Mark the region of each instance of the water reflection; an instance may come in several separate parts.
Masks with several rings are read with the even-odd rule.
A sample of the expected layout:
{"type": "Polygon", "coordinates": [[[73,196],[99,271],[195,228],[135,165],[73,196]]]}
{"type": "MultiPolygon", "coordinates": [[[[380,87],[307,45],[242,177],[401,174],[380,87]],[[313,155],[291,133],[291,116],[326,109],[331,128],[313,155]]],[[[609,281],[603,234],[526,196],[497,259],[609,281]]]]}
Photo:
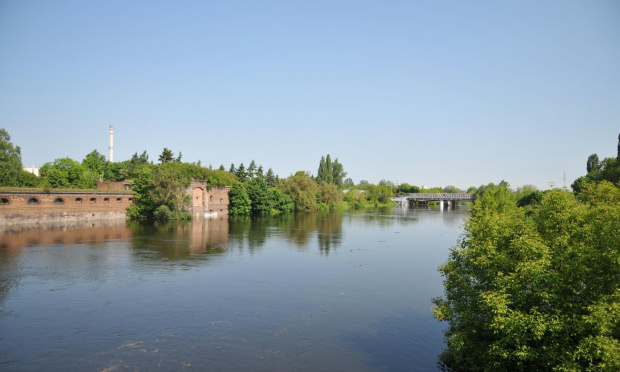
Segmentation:
{"type": "Polygon", "coordinates": [[[443,346],[441,325],[432,319],[430,299],[442,293],[441,277],[435,270],[456,240],[465,211],[410,210],[393,209],[293,215],[259,218],[232,218],[165,224],[112,224],[108,226],[56,226],[42,230],[30,229],[0,233],[0,365],[12,370],[43,370],[50,365],[63,370],[76,368],[76,362],[90,370],[177,370],[189,367],[211,370],[434,370],[436,356],[443,346]]]}
{"type": "Polygon", "coordinates": [[[143,224],[133,223],[128,225],[134,237],[132,241],[135,256],[141,259],[158,261],[163,260],[173,261],[205,258],[210,255],[222,253],[226,250],[229,234],[229,223],[227,218],[207,219],[202,218],[189,222],[143,224]]]}

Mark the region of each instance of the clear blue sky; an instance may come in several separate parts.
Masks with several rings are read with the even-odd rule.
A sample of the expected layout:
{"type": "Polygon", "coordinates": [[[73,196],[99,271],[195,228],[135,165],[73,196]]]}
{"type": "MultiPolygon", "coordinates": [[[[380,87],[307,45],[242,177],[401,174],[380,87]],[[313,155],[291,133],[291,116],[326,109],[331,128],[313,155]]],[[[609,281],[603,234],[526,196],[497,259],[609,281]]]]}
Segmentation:
{"type": "Polygon", "coordinates": [[[431,186],[455,185],[461,188],[506,180],[514,187],[529,183],[547,189],[551,180],[559,187],[565,171],[568,185],[584,173],[588,155],[615,156],[620,124],[620,1],[537,1],[416,1],[408,0],[218,1],[63,1],[0,0],[0,124],[21,148],[24,166],[39,165],[67,156],[81,161],[93,148],[107,155],[109,125],[115,125],[115,160],[125,160],[145,149],[155,161],[164,147],[181,152],[185,161],[228,166],[253,160],[285,177],[301,169],[316,173],[321,155],[329,154],[340,161],[355,183],[362,179],[375,183],[381,179],[431,186]]]}

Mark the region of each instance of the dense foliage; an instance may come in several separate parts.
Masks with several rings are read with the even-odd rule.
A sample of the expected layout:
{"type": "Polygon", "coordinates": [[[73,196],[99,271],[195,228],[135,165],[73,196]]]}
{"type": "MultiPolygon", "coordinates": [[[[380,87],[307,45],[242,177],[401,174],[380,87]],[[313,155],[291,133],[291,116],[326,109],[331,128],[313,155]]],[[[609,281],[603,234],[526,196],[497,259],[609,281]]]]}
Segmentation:
{"type": "Polygon", "coordinates": [[[486,187],[473,204],[470,218],[465,226],[465,234],[440,270],[445,279],[445,298],[435,299],[434,317],[450,323],[445,335],[448,348],[439,356],[444,369],[459,371],[526,371],[549,370],[566,371],[599,370],[620,371],[620,224],[620,189],[607,182],[585,184],[579,203],[569,191],[554,190],[542,195],[540,202],[527,210],[517,206],[515,195],[504,185],[486,187]]]}
{"type": "Polygon", "coordinates": [[[10,140],[10,136],[6,130],[0,127],[0,186],[20,186],[20,179],[22,172],[21,151],[19,146],[14,146],[10,140]]]}
{"type": "Polygon", "coordinates": [[[580,193],[586,183],[593,182],[608,181],[614,184],[620,183],[620,136],[619,134],[618,143],[618,152],[616,157],[608,157],[599,162],[598,154],[593,154],[588,157],[586,164],[586,168],[587,174],[584,176],[577,179],[571,186],[576,193],[580,193]]]}

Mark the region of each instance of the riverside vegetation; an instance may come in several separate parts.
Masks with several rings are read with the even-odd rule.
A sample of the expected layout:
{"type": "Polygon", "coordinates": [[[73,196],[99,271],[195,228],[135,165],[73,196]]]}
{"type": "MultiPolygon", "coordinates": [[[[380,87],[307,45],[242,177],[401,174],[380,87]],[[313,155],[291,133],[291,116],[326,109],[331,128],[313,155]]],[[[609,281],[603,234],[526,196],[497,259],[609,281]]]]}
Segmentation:
{"type": "MultiPolygon", "coordinates": [[[[237,166],[231,164],[227,171],[223,164],[217,169],[202,166],[201,162],[193,163],[182,162],[182,153],[177,154],[165,147],[155,163],[144,150],[140,155],[136,152],[129,160],[109,163],[104,155],[95,150],[86,155],[81,162],[65,157],[44,164],[40,169],[40,177],[23,170],[21,159],[21,149],[11,143],[7,130],[0,129],[0,187],[21,187],[38,188],[48,191],[55,189],[95,189],[98,180],[109,181],[129,180],[134,185],[135,201],[126,212],[130,219],[141,221],[148,220],[185,220],[193,218],[189,212],[190,198],[185,191],[192,179],[209,179],[209,186],[231,186],[229,212],[231,216],[262,215],[273,215],[292,212],[309,212],[389,206],[394,206],[391,197],[397,192],[421,192],[419,187],[407,184],[395,185],[392,181],[382,180],[376,185],[364,180],[355,185],[351,178],[345,178],[347,174],[338,159],[332,160],[329,154],[321,158],[316,177],[304,170],[281,179],[270,167],[265,173],[263,166],[252,160],[247,167],[242,163],[237,166]]],[[[423,190],[427,192],[461,192],[453,186],[423,190]]]]}
{"type": "Polygon", "coordinates": [[[564,189],[544,191],[522,190],[518,193],[512,192],[506,184],[482,186],[476,193],[469,220],[465,224],[465,232],[456,247],[451,250],[448,261],[439,268],[444,278],[445,296],[434,300],[434,314],[437,319],[450,323],[444,335],[447,347],[439,358],[439,365],[447,371],[620,371],[620,183],[620,137],[617,156],[599,162],[596,154],[589,157],[587,164],[587,175],[574,181],[574,194],[564,189]]]}

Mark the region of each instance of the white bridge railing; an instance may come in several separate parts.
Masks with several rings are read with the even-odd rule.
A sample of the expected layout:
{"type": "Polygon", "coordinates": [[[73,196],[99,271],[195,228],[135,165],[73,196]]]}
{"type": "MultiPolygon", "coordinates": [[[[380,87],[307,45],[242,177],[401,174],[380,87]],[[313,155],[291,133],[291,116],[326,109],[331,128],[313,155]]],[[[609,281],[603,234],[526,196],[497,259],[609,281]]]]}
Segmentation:
{"type": "Polygon", "coordinates": [[[467,193],[414,193],[403,196],[408,200],[412,200],[437,201],[441,200],[448,201],[453,201],[472,200],[473,194],[467,193]]]}
{"type": "Polygon", "coordinates": [[[413,194],[402,195],[397,197],[393,197],[392,200],[396,202],[415,201],[468,201],[472,200],[473,194],[465,193],[411,193],[413,194]]]}

